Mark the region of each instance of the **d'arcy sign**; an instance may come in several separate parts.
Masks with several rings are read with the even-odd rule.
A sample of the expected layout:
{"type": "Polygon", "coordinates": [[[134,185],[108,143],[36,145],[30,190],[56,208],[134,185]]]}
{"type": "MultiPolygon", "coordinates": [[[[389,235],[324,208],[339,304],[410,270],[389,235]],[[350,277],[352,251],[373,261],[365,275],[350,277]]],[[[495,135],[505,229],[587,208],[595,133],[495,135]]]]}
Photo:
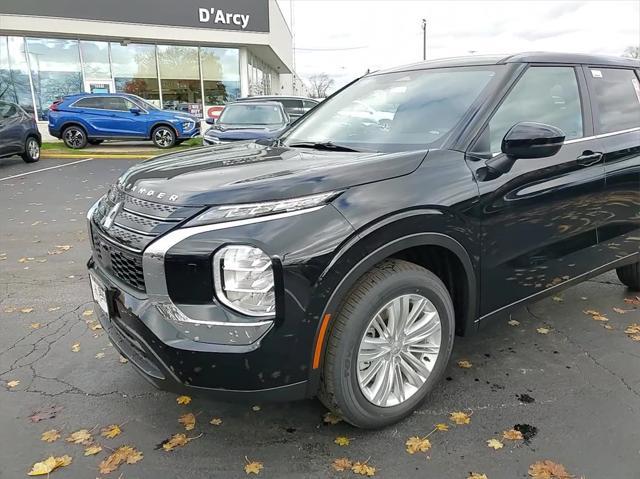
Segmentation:
{"type": "Polygon", "coordinates": [[[241,26],[242,30],[246,29],[249,22],[250,14],[226,13],[223,10],[212,8],[198,8],[199,21],[203,23],[213,22],[213,23],[217,24],[232,25],[230,24],[241,26]]]}

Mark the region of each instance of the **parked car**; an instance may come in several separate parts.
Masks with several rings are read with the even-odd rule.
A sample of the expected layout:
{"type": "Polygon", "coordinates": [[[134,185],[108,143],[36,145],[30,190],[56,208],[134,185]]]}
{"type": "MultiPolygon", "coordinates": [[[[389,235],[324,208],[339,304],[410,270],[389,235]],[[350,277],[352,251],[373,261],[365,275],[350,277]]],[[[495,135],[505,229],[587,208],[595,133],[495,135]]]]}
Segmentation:
{"type": "Polygon", "coordinates": [[[200,134],[200,124],[198,119],[186,113],[168,110],[161,110],[137,96],[129,94],[92,94],[85,93],[67,96],[51,105],[49,116],[49,131],[52,136],[62,139],[67,147],[77,149],[84,148],[88,143],[97,144],[105,140],[151,140],[158,148],[168,148],[200,134]]]}
{"type": "Polygon", "coordinates": [[[587,54],[533,53],[496,57],[476,57],[438,60],[369,74],[335,94],[270,143],[246,142],[205,148],[141,163],[124,173],[88,214],[93,254],[88,266],[100,320],[115,346],[156,386],[175,391],[196,391],[233,399],[287,400],[315,396],[350,423],[363,428],[384,427],[410,414],[438,384],[449,362],[455,335],[469,335],[513,310],[613,268],[623,284],[636,291],[640,289],[640,135],[639,62],[587,54]],[[367,103],[373,95],[397,106],[389,127],[339,114],[356,100],[367,103]]]}
{"type": "Polygon", "coordinates": [[[292,122],[296,121],[296,120],[319,104],[319,101],[309,98],[304,97],[272,95],[274,96],[259,95],[261,96],[246,97],[238,99],[239,102],[256,101],[262,102],[263,101],[274,101],[282,104],[289,117],[290,117],[292,122]]]}
{"type": "Polygon", "coordinates": [[[19,105],[10,102],[0,101],[0,158],[15,155],[20,155],[24,161],[28,163],[37,162],[40,158],[41,136],[38,130],[36,121],[33,116],[24,111],[19,105]]]}
{"type": "Polygon", "coordinates": [[[290,120],[283,107],[280,103],[272,102],[239,102],[228,104],[223,110],[218,120],[207,119],[207,123],[214,125],[203,134],[203,144],[210,145],[242,140],[272,139],[278,136],[288,127],[290,120]]]}

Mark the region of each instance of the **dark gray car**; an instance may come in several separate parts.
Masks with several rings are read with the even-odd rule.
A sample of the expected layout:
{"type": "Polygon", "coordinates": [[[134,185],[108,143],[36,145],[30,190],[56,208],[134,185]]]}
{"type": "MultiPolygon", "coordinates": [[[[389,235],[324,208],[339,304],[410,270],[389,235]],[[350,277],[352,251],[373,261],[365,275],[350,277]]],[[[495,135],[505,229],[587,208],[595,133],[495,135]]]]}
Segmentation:
{"type": "Polygon", "coordinates": [[[240,98],[237,101],[239,102],[258,101],[274,101],[282,104],[286,112],[289,116],[292,122],[295,121],[307,112],[320,103],[316,100],[304,97],[288,96],[281,96],[277,95],[271,96],[266,96],[263,95],[259,96],[240,98]]]}
{"type": "Polygon", "coordinates": [[[0,158],[15,155],[20,155],[26,163],[37,162],[40,158],[41,135],[38,130],[36,122],[34,118],[26,112],[18,105],[10,102],[0,101],[0,158]]]}

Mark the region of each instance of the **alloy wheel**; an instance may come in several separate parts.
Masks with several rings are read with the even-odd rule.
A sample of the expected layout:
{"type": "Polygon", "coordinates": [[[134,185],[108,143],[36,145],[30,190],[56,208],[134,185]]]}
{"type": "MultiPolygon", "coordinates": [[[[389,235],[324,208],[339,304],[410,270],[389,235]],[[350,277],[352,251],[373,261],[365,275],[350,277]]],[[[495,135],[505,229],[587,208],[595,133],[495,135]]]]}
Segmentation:
{"type": "Polygon", "coordinates": [[[73,148],[79,148],[84,142],[84,133],[80,129],[74,128],[68,128],[65,133],[65,141],[67,145],[73,148]]]}
{"type": "Polygon", "coordinates": [[[171,146],[173,142],[173,133],[166,128],[159,128],[154,132],[154,137],[155,143],[159,146],[163,148],[171,146]]]}
{"type": "Polygon", "coordinates": [[[433,369],[440,352],[442,334],[440,317],[433,303],[424,296],[416,294],[406,294],[393,299],[381,308],[370,321],[361,340],[358,352],[357,367],[357,376],[360,390],[369,402],[380,407],[391,407],[401,404],[411,397],[423,386],[433,369]]]}
{"type": "Polygon", "coordinates": [[[40,155],[40,147],[38,143],[34,138],[30,138],[27,143],[27,151],[31,159],[35,160],[39,159],[40,155]]]}

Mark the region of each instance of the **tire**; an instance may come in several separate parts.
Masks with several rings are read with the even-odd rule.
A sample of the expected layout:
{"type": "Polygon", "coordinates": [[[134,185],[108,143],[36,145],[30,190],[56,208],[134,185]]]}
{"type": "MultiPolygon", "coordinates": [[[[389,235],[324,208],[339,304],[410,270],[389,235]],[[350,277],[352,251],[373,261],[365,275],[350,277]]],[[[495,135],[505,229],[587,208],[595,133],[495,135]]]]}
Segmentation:
{"type": "Polygon", "coordinates": [[[33,163],[39,161],[41,152],[40,145],[37,139],[33,136],[29,136],[25,141],[25,146],[24,153],[21,155],[23,160],[27,163],[33,163]]]}
{"type": "Polygon", "coordinates": [[[93,139],[89,139],[88,142],[91,145],[100,145],[104,140],[93,139]]]}
{"type": "Polygon", "coordinates": [[[80,126],[73,125],[65,128],[62,133],[62,138],[65,144],[68,148],[77,149],[81,149],[86,147],[88,141],[86,131],[80,126]]]}
{"type": "MultiPolygon", "coordinates": [[[[454,340],[455,318],[452,300],[444,284],[436,275],[422,267],[402,260],[385,260],[370,270],[356,283],[343,301],[332,327],[327,344],[319,396],[324,405],[356,427],[371,429],[380,428],[394,423],[411,414],[433,389],[443,375],[451,354],[454,340]],[[419,380],[412,391],[408,391],[404,400],[400,401],[401,396],[391,392],[385,404],[375,403],[375,397],[366,398],[365,393],[371,396],[371,391],[360,385],[359,373],[364,376],[368,372],[367,363],[358,363],[359,351],[367,336],[370,340],[376,333],[371,325],[374,317],[382,317],[384,307],[401,297],[427,301],[427,311],[435,309],[440,319],[440,347],[438,353],[429,360],[425,358],[426,354],[411,352],[419,355],[420,359],[413,357],[421,365],[430,365],[432,369],[419,386],[419,380]],[[360,369],[360,364],[365,365],[365,370],[360,369]],[[398,399],[397,404],[393,404],[393,399],[398,399]]],[[[397,367],[401,369],[407,364],[405,352],[398,353],[399,341],[395,341],[393,347],[380,361],[385,364],[396,364],[385,358],[396,354],[397,367]]],[[[404,371],[398,376],[403,380],[409,377],[404,371]]],[[[412,304],[407,311],[412,311],[417,302],[412,304]]],[[[376,364],[372,358],[368,368],[376,364]]],[[[418,318],[426,318],[429,313],[425,313],[418,318]]],[[[371,382],[373,388],[377,380],[371,382]]]]}
{"type": "Polygon", "coordinates": [[[176,141],[176,133],[171,127],[162,125],[153,129],[151,136],[152,141],[156,147],[163,149],[169,148],[174,146],[176,141]]]}
{"type": "Polygon", "coordinates": [[[633,291],[640,291],[640,262],[636,262],[636,263],[628,265],[623,266],[616,269],[617,275],[620,281],[633,291]]]}

